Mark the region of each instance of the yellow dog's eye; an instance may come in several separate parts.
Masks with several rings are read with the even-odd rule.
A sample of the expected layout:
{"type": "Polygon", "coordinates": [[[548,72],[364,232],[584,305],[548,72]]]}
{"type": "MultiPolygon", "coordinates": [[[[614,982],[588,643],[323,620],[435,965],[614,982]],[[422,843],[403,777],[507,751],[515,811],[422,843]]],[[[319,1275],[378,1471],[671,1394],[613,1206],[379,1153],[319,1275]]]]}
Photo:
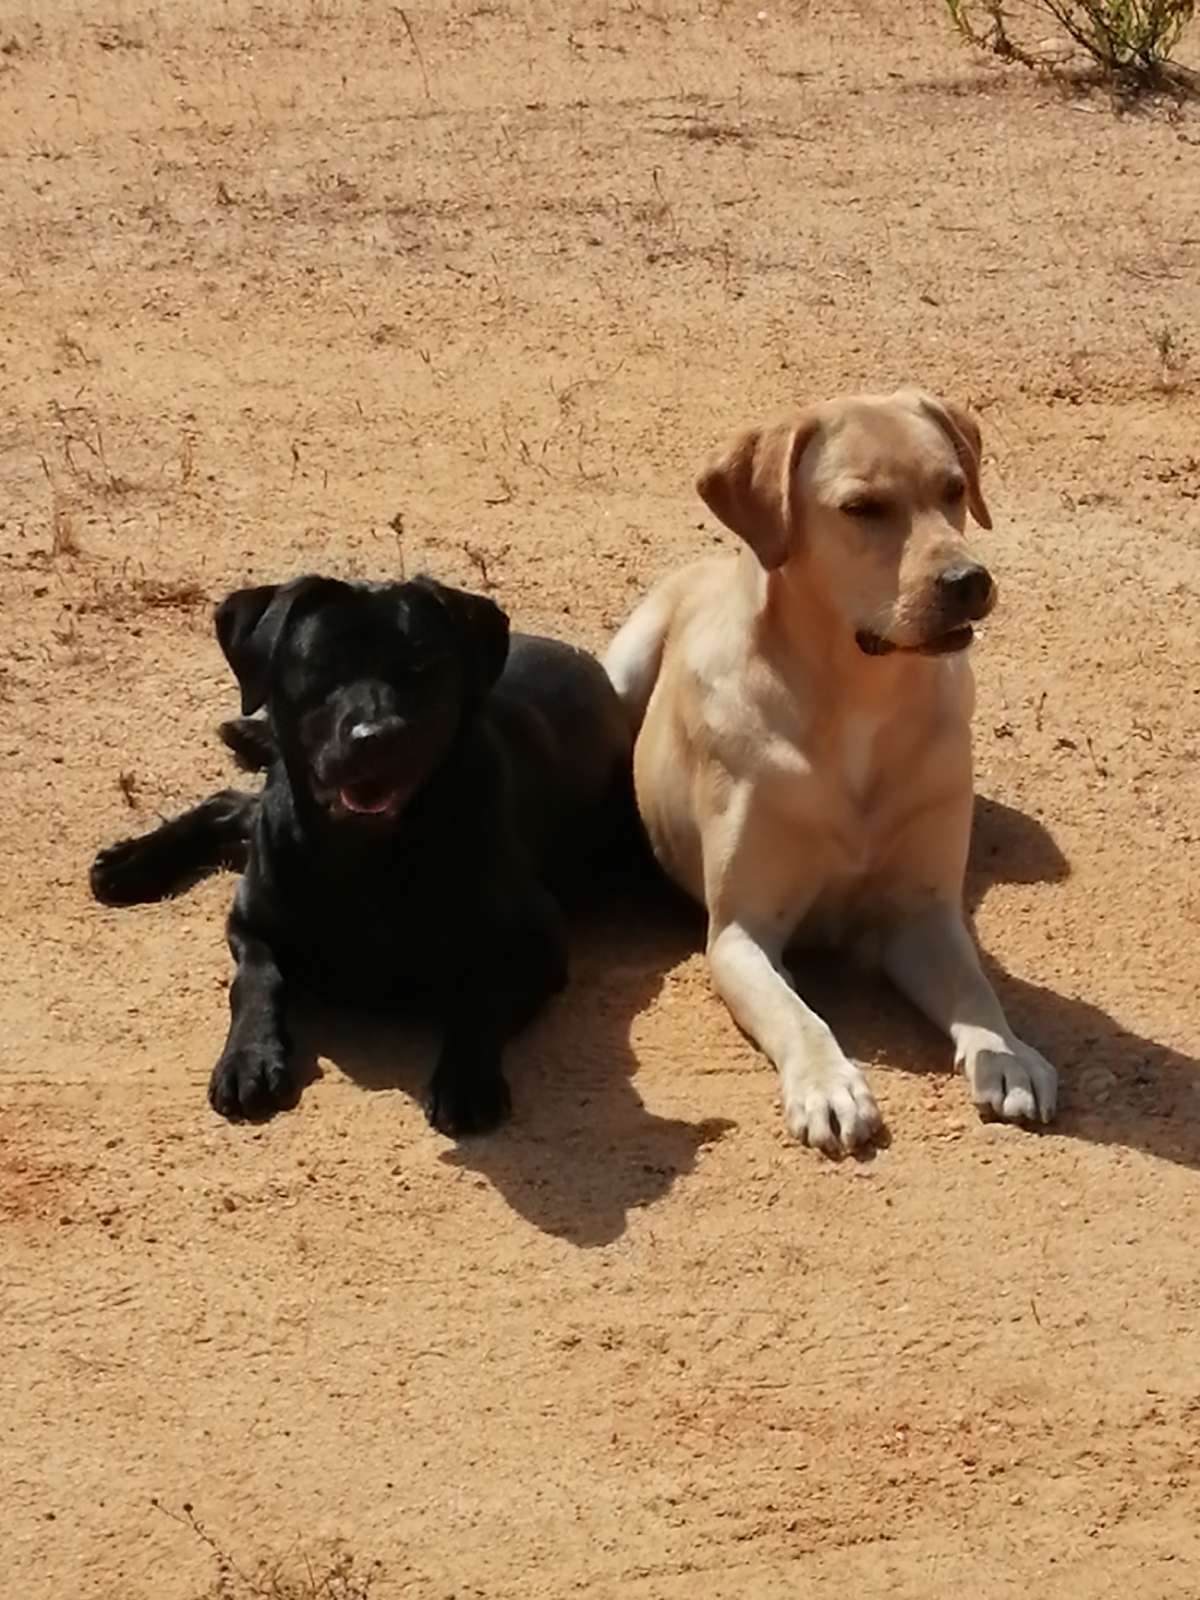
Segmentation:
{"type": "Polygon", "coordinates": [[[944,503],[951,506],[959,504],[963,499],[965,492],[965,485],[961,479],[950,480],[946,485],[943,496],[944,503]]]}
{"type": "Polygon", "coordinates": [[[869,496],[858,496],[844,503],[841,508],[844,514],[862,520],[881,520],[889,514],[889,506],[884,500],[869,496]]]}

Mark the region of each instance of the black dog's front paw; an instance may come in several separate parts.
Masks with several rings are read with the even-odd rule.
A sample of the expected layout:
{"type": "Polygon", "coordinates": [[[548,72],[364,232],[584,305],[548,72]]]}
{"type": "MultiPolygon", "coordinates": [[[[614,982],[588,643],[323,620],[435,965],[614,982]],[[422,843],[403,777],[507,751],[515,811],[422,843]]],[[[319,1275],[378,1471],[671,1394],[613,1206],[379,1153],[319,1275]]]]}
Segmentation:
{"type": "Polygon", "coordinates": [[[209,1088],[209,1101],[215,1111],[232,1120],[261,1118],[292,1103],[295,1097],[295,1079],[281,1048],[274,1044],[260,1045],[236,1045],[224,1053],[212,1073],[209,1088]]]}
{"type": "Polygon", "coordinates": [[[501,1072],[483,1074],[462,1072],[439,1068],[432,1077],[425,1098],[426,1115],[432,1126],[448,1137],[459,1138],[491,1132],[511,1114],[511,1098],[507,1083],[501,1072]]]}
{"type": "Polygon", "coordinates": [[[89,881],[94,898],[102,904],[113,906],[129,906],[164,898],[166,888],[161,860],[153,845],[145,836],[121,841],[99,851],[90,868],[89,881]]]}

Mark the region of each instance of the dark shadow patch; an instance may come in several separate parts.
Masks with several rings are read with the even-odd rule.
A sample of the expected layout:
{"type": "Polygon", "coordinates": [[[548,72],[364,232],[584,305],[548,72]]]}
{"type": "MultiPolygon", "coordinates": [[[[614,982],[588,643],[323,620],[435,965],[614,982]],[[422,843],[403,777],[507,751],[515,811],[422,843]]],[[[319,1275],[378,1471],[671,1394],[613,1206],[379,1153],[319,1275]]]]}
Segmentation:
{"type": "MultiPolygon", "coordinates": [[[[515,1114],[494,1134],[449,1145],[441,1159],[484,1176],[514,1210],[537,1228],[582,1247],[608,1244],[624,1232],[630,1212],[652,1204],[695,1167],[699,1152],[722,1137],[734,1124],[718,1120],[688,1121],[659,1117],[646,1110],[633,1082],[639,1064],[630,1040],[631,1024],[655,1000],[666,973],[694,950],[701,939],[701,919],[641,866],[610,883],[601,902],[575,914],[569,987],[505,1053],[515,1114]]],[[[308,1075],[324,1056],[367,1092],[402,1092],[420,1103],[437,1057],[438,1031],[409,1021],[352,1015],[305,1005],[294,1017],[294,1058],[308,1075]]]]}
{"type": "Polygon", "coordinates": [[[902,91],[957,98],[1010,93],[1026,94],[1031,88],[1048,90],[1066,104],[1096,100],[1119,115],[1162,116],[1171,121],[1200,99],[1200,74],[1171,61],[1148,67],[1132,66],[1113,71],[1085,64],[1064,62],[1008,63],[999,58],[996,66],[947,76],[903,78],[896,85],[902,91]]]}

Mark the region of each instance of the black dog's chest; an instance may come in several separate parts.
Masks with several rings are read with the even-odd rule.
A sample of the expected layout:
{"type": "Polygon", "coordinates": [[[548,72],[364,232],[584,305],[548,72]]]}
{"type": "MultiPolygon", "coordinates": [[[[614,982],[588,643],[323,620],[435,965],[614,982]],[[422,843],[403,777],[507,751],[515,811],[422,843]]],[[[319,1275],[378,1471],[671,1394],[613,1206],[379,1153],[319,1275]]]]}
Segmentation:
{"type": "Polygon", "coordinates": [[[284,849],[259,862],[262,886],[270,885],[267,895],[254,895],[260,906],[270,906],[271,941],[284,976],[306,989],[342,1003],[388,1008],[428,998],[452,976],[455,953],[469,945],[481,922],[479,902],[468,881],[427,859],[381,856],[366,866],[318,867],[302,853],[284,849]]]}
{"type": "Polygon", "coordinates": [[[385,1004],[394,990],[398,999],[428,986],[438,974],[443,976],[455,944],[468,938],[468,914],[464,906],[452,917],[444,903],[430,906],[425,897],[386,893],[386,889],[369,894],[349,892],[323,898],[320,907],[306,907],[304,914],[283,931],[284,959],[309,986],[340,1000],[385,1004]]]}

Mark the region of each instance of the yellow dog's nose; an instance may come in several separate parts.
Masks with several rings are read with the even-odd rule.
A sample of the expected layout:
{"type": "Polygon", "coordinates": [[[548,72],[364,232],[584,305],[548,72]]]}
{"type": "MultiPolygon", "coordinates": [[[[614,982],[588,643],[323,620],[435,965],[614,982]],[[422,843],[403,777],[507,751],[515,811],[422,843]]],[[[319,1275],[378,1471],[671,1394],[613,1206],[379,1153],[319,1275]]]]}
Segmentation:
{"type": "Polygon", "coordinates": [[[945,570],[936,578],[939,595],[947,613],[961,618],[965,621],[977,621],[986,615],[994,600],[994,583],[988,570],[979,563],[964,563],[945,570]]]}

